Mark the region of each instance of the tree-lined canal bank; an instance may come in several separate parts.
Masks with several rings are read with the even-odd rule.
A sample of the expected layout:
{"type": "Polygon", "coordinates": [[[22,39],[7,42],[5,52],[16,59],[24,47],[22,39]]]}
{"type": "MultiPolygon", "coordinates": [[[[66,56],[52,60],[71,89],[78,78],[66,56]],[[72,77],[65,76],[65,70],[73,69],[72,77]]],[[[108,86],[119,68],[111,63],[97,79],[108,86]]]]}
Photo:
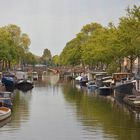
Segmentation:
{"type": "Polygon", "coordinates": [[[140,122],[138,118],[126,108],[117,104],[105,98],[100,97],[95,92],[90,92],[86,89],[78,89],[74,83],[61,82],[57,83],[57,77],[51,76],[49,80],[45,82],[45,78],[43,82],[39,81],[36,83],[34,88],[30,91],[26,93],[17,90],[14,97],[12,115],[9,119],[7,124],[0,128],[0,135],[1,139],[5,140],[9,140],[13,139],[18,140],[42,140],[46,139],[55,140],[88,140],[95,139],[102,140],[100,139],[111,140],[125,140],[123,139],[132,140],[138,140],[140,137],[140,122]]]}

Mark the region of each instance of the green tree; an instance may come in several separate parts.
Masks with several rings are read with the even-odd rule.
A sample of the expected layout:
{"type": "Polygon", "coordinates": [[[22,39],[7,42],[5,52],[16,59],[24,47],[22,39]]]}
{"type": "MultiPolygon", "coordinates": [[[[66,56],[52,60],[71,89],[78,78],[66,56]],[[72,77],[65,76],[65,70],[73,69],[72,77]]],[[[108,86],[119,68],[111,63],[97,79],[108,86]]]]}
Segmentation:
{"type": "Polygon", "coordinates": [[[60,64],[60,57],[57,55],[56,55],[52,57],[53,64],[56,66],[59,66],[60,64]]]}
{"type": "Polygon", "coordinates": [[[11,68],[11,63],[13,64],[17,63],[22,60],[23,61],[24,61],[25,55],[28,51],[29,46],[30,44],[30,40],[27,34],[21,32],[20,26],[19,28],[17,25],[11,24],[10,25],[2,27],[0,29],[0,60],[3,61],[4,68],[11,68]]]}
{"type": "Polygon", "coordinates": [[[29,51],[29,47],[31,43],[29,36],[25,33],[22,33],[20,39],[20,44],[19,45],[23,48],[25,52],[28,52],[29,51]]]}
{"type": "Polygon", "coordinates": [[[29,52],[27,53],[26,54],[26,59],[25,57],[26,64],[30,64],[35,65],[37,63],[37,59],[35,55],[30,52],[29,52]]]}
{"type": "Polygon", "coordinates": [[[124,57],[126,57],[130,59],[131,65],[130,69],[132,73],[132,68],[134,60],[138,57],[140,57],[140,7],[134,5],[133,9],[128,8],[127,11],[127,15],[121,18],[120,17],[120,22],[118,26],[116,28],[111,22],[106,28],[101,25],[97,23],[86,24],[76,36],[77,37],[73,39],[67,43],[62,52],[60,55],[60,60],[63,65],[78,65],[82,63],[84,65],[89,65],[90,67],[99,68],[103,69],[104,66],[109,72],[121,71],[121,67],[124,57]]]}
{"type": "Polygon", "coordinates": [[[7,59],[10,58],[11,55],[9,54],[10,50],[11,40],[9,32],[6,30],[4,29],[6,28],[0,28],[0,61],[3,62],[3,65],[1,69],[5,69],[3,68],[7,67],[7,59]]]}
{"type": "Polygon", "coordinates": [[[67,43],[65,47],[60,55],[60,60],[63,65],[71,65],[69,66],[73,65],[71,66],[78,65],[81,63],[81,52],[80,43],[78,39],[76,38],[74,38],[74,39],[67,43]]]}
{"type": "Polygon", "coordinates": [[[46,48],[47,49],[44,49],[42,57],[43,64],[50,65],[52,64],[52,58],[51,51],[50,50],[46,48]]]}
{"type": "Polygon", "coordinates": [[[101,36],[103,33],[104,28],[99,24],[97,23],[91,23],[91,26],[88,25],[84,26],[82,30],[81,31],[85,34],[87,35],[86,39],[83,44],[82,47],[82,60],[83,60],[85,64],[90,65],[88,66],[93,67],[93,65],[98,65],[102,58],[100,57],[102,57],[101,52],[101,42],[103,42],[102,38],[101,37],[101,36]],[[88,26],[89,28],[87,31],[88,26]],[[86,27],[86,31],[85,29],[86,27]],[[100,53],[99,51],[100,49],[100,53]]]}
{"type": "Polygon", "coordinates": [[[120,43],[122,46],[121,50],[125,53],[125,58],[126,56],[129,60],[130,58],[130,70],[132,73],[133,64],[134,60],[138,57],[140,56],[140,7],[134,6],[132,9],[128,8],[127,11],[127,16],[123,17],[120,19],[119,28],[118,27],[119,31],[119,33],[120,39],[119,37],[120,43]]]}

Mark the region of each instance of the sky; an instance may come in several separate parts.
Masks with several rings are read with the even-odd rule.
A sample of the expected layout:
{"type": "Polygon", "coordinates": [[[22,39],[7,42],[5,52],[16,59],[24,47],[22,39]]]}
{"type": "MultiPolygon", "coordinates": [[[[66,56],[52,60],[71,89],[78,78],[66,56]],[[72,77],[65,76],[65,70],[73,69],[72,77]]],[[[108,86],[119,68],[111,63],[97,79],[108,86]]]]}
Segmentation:
{"type": "Polygon", "coordinates": [[[83,26],[90,23],[95,22],[99,23],[104,26],[107,26],[109,22],[113,22],[115,24],[119,23],[119,18],[126,15],[126,10],[125,10],[128,6],[132,8],[134,4],[140,7],[140,0],[0,0],[0,27],[5,26],[11,24],[15,24],[20,27],[22,32],[28,34],[31,40],[31,44],[29,47],[31,52],[36,55],[41,56],[43,55],[43,52],[46,48],[50,50],[52,55],[59,55],[62,51],[66,44],[75,37],[77,33],[79,33],[83,26]]]}

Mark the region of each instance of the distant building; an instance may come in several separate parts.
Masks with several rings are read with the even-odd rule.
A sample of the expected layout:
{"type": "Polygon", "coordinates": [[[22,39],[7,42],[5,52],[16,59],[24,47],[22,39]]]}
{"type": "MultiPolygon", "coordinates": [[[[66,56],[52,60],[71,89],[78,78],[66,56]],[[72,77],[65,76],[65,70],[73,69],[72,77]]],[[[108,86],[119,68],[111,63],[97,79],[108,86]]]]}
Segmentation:
{"type": "Polygon", "coordinates": [[[137,73],[135,74],[140,75],[140,58],[137,58],[134,62],[133,69],[133,73],[137,73]]]}
{"type": "MultiPolygon", "coordinates": [[[[133,65],[133,69],[132,72],[138,75],[140,75],[140,58],[136,57],[138,58],[134,61],[133,65]]],[[[122,71],[125,72],[129,72],[130,70],[130,60],[129,59],[125,57],[123,62],[122,65],[122,71]]]]}

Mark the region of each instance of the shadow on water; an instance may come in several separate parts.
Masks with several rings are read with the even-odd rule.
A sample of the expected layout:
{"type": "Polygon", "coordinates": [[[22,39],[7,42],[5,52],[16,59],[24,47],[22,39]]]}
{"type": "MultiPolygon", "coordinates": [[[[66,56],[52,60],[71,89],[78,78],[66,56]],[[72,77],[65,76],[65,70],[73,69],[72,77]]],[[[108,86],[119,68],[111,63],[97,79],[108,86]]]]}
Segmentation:
{"type": "Polygon", "coordinates": [[[113,139],[126,140],[124,139],[131,140],[136,140],[140,139],[140,120],[134,112],[122,104],[119,103],[115,101],[111,101],[110,99],[106,97],[100,96],[96,92],[88,92],[86,88],[78,88],[73,85],[68,84],[64,86],[64,96],[67,101],[72,105],[76,107],[77,120],[83,124],[85,130],[92,134],[93,132],[97,134],[96,131],[101,130],[104,135],[103,139],[113,139]]]}

